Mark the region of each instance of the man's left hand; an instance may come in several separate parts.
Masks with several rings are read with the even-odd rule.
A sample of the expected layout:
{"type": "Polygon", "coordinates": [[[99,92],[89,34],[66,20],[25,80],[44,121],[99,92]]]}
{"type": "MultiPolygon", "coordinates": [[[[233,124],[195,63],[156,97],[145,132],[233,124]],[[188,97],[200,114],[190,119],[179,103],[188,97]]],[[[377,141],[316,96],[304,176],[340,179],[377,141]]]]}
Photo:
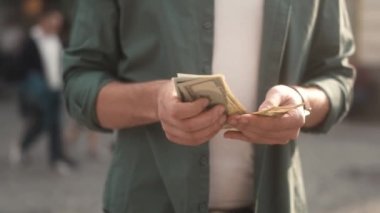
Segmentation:
{"type": "MultiPolygon", "coordinates": [[[[239,115],[235,115],[228,118],[228,124],[238,131],[227,131],[224,136],[230,139],[235,139],[254,143],[274,145],[279,144],[286,144],[291,140],[298,138],[301,129],[305,123],[305,116],[303,107],[298,107],[281,116],[271,117],[249,114],[239,115]]],[[[259,111],[272,107],[277,106],[294,105],[302,103],[302,99],[298,93],[293,89],[284,85],[278,85],[271,88],[268,92],[264,101],[260,106],[259,111]]]]}

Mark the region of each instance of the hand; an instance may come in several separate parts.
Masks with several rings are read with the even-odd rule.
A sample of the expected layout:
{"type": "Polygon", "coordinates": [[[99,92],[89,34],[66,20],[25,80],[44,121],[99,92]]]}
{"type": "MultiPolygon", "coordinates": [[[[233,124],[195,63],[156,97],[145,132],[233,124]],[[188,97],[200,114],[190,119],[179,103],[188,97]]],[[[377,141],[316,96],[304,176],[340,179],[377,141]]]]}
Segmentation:
{"type": "Polygon", "coordinates": [[[216,135],[224,125],[227,119],[224,107],[219,105],[209,110],[205,110],[210,102],[206,99],[199,99],[193,102],[187,102],[185,103],[181,102],[175,94],[174,86],[172,82],[169,82],[160,89],[158,97],[158,116],[167,137],[171,141],[178,144],[193,146],[199,145],[206,142],[216,135]]]}
{"type": "MultiPolygon", "coordinates": [[[[291,140],[298,138],[301,128],[305,123],[305,115],[302,107],[290,111],[284,115],[276,117],[267,117],[249,114],[232,116],[228,119],[228,123],[239,131],[227,131],[224,136],[227,138],[240,140],[255,143],[275,145],[276,144],[286,144],[291,140]]],[[[278,85],[271,88],[267,93],[266,98],[259,108],[261,110],[276,106],[293,105],[302,103],[302,99],[298,93],[288,86],[278,85]]]]}

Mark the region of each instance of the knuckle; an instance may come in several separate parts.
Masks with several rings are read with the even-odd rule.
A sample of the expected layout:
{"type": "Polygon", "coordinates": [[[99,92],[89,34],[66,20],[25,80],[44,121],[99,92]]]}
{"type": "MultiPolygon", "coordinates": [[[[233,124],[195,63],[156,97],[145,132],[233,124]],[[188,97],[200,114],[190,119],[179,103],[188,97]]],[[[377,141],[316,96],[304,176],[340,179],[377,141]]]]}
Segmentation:
{"type": "Polygon", "coordinates": [[[179,117],[180,113],[178,109],[174,108],[175,109],[170,110],[169,115],[170,117],[177,118],[179,117]]]}
{"type": "Polygon", "coordinates": [[[196,125],[195,125],[192,123],[184,123],[182,126],[183,130],[187,132],[190,132],[195,130],[196,129],[196,125]]]}

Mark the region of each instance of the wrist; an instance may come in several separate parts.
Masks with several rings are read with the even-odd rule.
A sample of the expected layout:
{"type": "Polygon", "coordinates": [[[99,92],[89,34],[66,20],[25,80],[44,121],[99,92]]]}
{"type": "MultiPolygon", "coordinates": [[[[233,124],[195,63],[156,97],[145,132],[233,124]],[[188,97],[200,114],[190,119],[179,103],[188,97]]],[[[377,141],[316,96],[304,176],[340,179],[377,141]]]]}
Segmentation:
{"type": "Polygon", "coordinates": [[[321,124],[325,119],[327,115],[330,110],[330,104],[329,100],[324,91],[319,88],[314,86],[308,87],[306,87],[296,86],[297,90],[302,94],[305,101],[305,106],[310,107],[312,110],[309,117],[308,115],[306,118],[306,122],[304,126],[306,128],[312,128],[321,124]]]}
{"type": "Polygon", "coordinates": [[[159,111],[160,106],[162,103],[160,102],[164,101],[170,86],[171,86],[172,82],[171,80],[160,80],[155,82],[157,87],[153,90],[156,91],[155,96],[154,94],[156,106],[155,104],[155,118],[156,120],[160,120],[159,111]]]}
{"type": "Polygon", "coordinates": [[[312,109],[311,105],[311,101],[305,88],[298,86],[288,86],[292,89],[297,93],[300,98],[302,102],[304,111],[304,115],[307,116],[311,114],[312,109]]]}

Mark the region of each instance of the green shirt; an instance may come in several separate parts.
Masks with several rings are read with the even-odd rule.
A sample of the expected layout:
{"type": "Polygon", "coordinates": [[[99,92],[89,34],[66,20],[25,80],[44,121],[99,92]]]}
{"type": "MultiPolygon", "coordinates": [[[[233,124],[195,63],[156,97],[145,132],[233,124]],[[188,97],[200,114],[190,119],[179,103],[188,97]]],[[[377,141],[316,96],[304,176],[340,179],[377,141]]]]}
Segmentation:
{"type": "MultiPolygon", "coordinates": [[[[168,79],[180,72],[199,74],[210,74],[212,61],[214,2],[210,0],[80,0],[70,45],[65,55],[65,96],[70,114],[82,123],[93,129],[103,130],[98,123],[95,108],[97,95],[102,86],[113,80],[128,82],[143,82],[160,79],[168,79]]],[[[277,84],[294,84],[319,86],[330,99],[331,110],[323,124],[308,131],[315,132],[325,132],[345,115],[349,108],[354,77],[354,69],[348,65],[347,59],[353,52],[353,41],[344,0],[265,0],[263,38],[259,76],[259,91],[258,104],[263,100],[268,89],[277,84]]],[[[118,130],[117,143],[104,194],[104,208],[112,213],[191,213],[208,211],[209,181],[209,148],[207,143],[197,147],[181,146],[167,141],[160,123],[118,130]]],[[[303,182],[297,143],[293,141],[287,145],[279,146],[255,145],[255,201],[255,213],[299,213],[307,212],[303,182]]]]}

